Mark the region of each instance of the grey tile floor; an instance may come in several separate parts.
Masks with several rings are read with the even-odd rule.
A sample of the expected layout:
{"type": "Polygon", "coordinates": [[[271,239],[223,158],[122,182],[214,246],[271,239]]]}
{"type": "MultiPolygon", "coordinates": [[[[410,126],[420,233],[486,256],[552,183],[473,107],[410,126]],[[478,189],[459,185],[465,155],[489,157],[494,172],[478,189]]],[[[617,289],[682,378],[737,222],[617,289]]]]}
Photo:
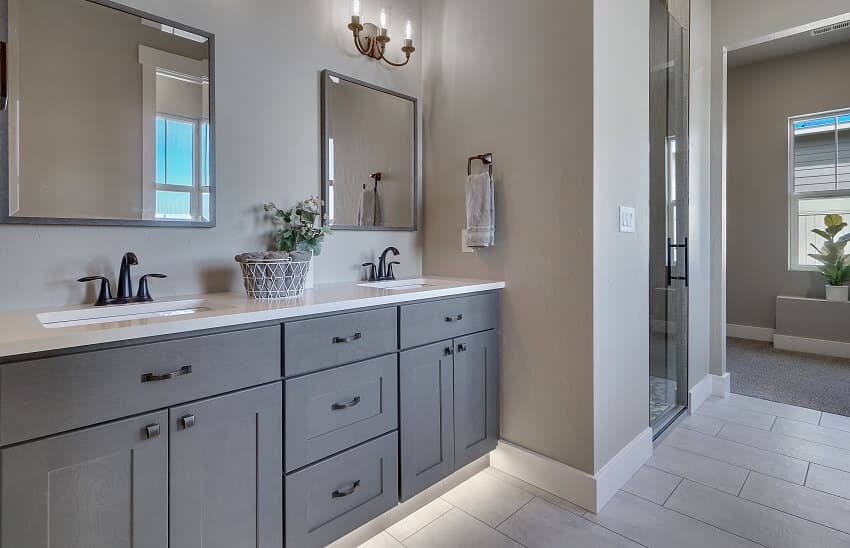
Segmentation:
{"type": "Polygon", "coordinates": [[[733,394],[726,398],[711,397],[695,414],[683,419],[655,450],[654,455],[597,516],[495,469],[487,469],[362,545],[366,548],[537,547],[614,548],[624,547],[693,548],[755,547],[787,548],[850,547],[850,418],[733,394]]]}

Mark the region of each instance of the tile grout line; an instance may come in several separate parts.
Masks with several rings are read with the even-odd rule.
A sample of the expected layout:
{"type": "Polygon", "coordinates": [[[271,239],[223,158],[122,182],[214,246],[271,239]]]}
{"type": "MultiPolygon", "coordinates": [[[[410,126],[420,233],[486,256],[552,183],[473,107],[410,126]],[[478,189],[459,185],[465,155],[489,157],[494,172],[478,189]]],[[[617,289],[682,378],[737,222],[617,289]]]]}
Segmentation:
{"type": "MultiPolygon", "coordinates": [[[[492,530],[514,542],[526,548],[530,548],[528,546],[511,537],[503,532],[493,527],[487,523],[468,512],[461,507],[455,506],[454,508],[462,512],[471,518],[477,521],[482,524],[486,527],[492,530]]],[[[537,497],[533,497],[532,500],[535,498],[537,497]]]]}
{"type": "MultiPolygon", "coordinates": [[[[783,437],[788,438],[792,441],[802,441],[826,448],[850,453],[850,450],[825,444],[821,442],[800,438],[783,433],[766,431],[759,429],[748,427],[753,429],[783,437]]],[[[747,443],[746,441],[739,441],[719,436],[722,431],[718,435],[718,439],[720,439],[734,443],[736,443],[778,455],[799,460],[806,460],[799,457],[792,456],[772,449],[768,449],[747,443]]],[[[850,470],[844,470],[828,466],[826,467],[845,472],[850,473],[850,470]]],[[[822,464],[816,463],[822,466],[822,464]]]]}
{"type": "MultiPolygon", "coordinates": [[[[426,523],[419,527],[414,531],[402,539],[395,537],[388,529],[392,527],[403,521],[411,516],[417,512],[411,514],[384,530],[389,534],[389,535],[399,542],[403,543],[403,542],[411,537],[447,513],[456,506],[452,504],[444,499],[441,496],[434,500],[441,500],[450,506],[446,511],[441,513],[426,523]]],[[[416,511],[422,510],[426,505],[416,511]]]]}
{"type": "Polygon", "coordinates": [[[527,506],[538,497],[532,496],[532,498],[518,508],[508,516],[499,522],[496,526],[491,528],[498,530],[499,527],[527,506]]]}
{"type": "MultiPolygon", "coordinates": [[[[789,512],[781,509],[777,508],[746,498],[740,497],[740,500],[754,504],[763,508],[767,508],[788,516],[790,516],[820,527],[834,531],[846,536],[848,533],[835,528],[812,520],[789,512]]],[[[710,486],[691,481],[696,484],[702,485],[719,493],[728,495],[730,494],[710,486]]],[[[758,542],[748,537],[742,537],[754,542],[758,542]]],[[[729,531],[726,532],[736,534],[729,531]]]]}
{"type": "MultiPolygon", "coordinates": [[[[797,485],[801,484],[757,470],[753,470],[747,467],[713,457],[688,449],[683,449],[674,445],[669,445],[669,447],[687,453],[732,466],[736,467],[742,470],[753,471],[766,476],[797,485]]],[[[809,462],[799,458],[777,453],[773,453],[769,451],[723,438],[717,438],[724,441],[741,445],[752,449],[756,449],[801,462],[809,462]]],[[[648,466],[675,476],[677,474],[646,464],[648,466]]],[[[690,480],[699,483],[702,483],[696,480],[690,480]]]]}
{"type": "Polygon", "coordinates": [[[738,492],[737,497],[742,498],[741,495],[746,484],[749,479],[751,474],[752,474],[752,470],[748,470],[747,475],[738,492]]]}
{"type": "Polygon", "coordinates": [[[665,506],[672,496],[673,494],[678,488],[682,483],[684,480],[684,478],[680,478],[678,482],[674,488],[670,493],[665,499],[664,503],[659,506],[665,507],[667,506],[665,506]]]}
{"type": "Polygon", "coordinates": [[[576,515],[583,516],[588,510],[581,507],[576,504],[545,489],[535,486],[505,472],[499,471],[517,481],[534,488],[539,491],[577,508],[582,510],[581,514],[570,508],[565,507],[560,504],[549,501],[533,492],[528,490],[524,486],[491,473],[486,471],[493,467],[489,467],[483,471],[499,480],[514,486],[532,496],[571,512],[576,515]]]}
{"type": "MultiPolygon", "coordinates": [[[[733,536],[753,543],[759,546],[764,546],[762,547],[768,548],[767,546],[761,543],[748,538],[728,530],[722,528],[717,525],[710,523],[699,518],[695,517],[673,508],[666,506],[667,503],[672,496],[676,491],[674,488],[674,492],[670,495],[665,503],[666,504],[660,507],[669,511],[679,515],[685,518],[690,519],[703,524],[714,529],[721,531],[733,536]]],[[[685,478],[683,478],[679,485],[681,485],[685,480],[685,478]]],[[[695,483],[700,483],[692,480],[687,480],[695,483]]],[[[724,493],[723,490],[719,492],[724,493]]]]}
{"type": "MultiPolygon", "coordinates": [[[[765,398],[758,398],[734,393],[729,393],[739,397],[748,398],[759,401],[768,402],[796,410],[818,413],[819,415],[819,422],[824,412],[816,409],[801,406],[767,399],[765,398]]],[[[740,406],[734,403],[734,398],[726,398],[722,404],[720,405],[737,409],[771,415],[780,416],[775,413],[740,406]]]]}

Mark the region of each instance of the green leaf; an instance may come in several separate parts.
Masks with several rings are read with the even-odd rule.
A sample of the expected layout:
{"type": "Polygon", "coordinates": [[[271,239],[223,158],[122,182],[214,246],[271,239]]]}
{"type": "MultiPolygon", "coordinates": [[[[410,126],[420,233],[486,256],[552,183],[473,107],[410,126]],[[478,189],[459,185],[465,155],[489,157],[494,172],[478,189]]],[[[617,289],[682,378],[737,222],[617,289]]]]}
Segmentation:
{"type": "Polygon", "coordinates": [[[831,237],[828,233],[823,230],[819,229],[816,228],[811,230],[812,233],[816,234],[826,240],[832,239],[831,238],[831,237]]]}

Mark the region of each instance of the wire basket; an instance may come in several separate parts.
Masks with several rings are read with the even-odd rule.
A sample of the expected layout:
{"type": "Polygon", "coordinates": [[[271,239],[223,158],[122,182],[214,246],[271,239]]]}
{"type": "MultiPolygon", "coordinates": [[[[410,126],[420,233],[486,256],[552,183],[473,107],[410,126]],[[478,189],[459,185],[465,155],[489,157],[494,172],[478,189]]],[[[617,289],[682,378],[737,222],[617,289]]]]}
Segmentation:
{"type": "Polygon", "coordinates": [[[310,267],[311,260],[299,261],[288,259],[286,260],[267,260],[245,261],[240,262],[245,288],[249,297],[254,299],[267,300],[283,299],[301,296],[304,292],[305,284],[310,267]]]}

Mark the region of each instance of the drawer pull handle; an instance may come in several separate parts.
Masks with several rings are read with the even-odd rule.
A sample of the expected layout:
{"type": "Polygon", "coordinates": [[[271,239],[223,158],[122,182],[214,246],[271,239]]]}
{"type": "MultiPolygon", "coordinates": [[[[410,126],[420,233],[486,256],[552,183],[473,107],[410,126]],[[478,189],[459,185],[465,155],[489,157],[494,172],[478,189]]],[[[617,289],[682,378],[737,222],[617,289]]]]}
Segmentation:
{"type": "Polygon", "coordinates": [[[145,439],[151,439],[155,438],[159,436],[161,432],[159,424],[154,423],[145,427],[145,439]]]}
{"type": "Polygon", "coordinates": [[[461,353],[462,352],[466,352],[467,350],[467,344],[463,343],[457,345],[457,352],[461,353]]]}
{"type": "Polygon", "coordinates": [[[454,351],[452,347],[446,347],[444,350],[444,355],[446,356],[450,356],[454,354],[454,351]]]}
{"type": "Polygon", "coordinates": [[[345,410],[353,407],[359,404],[361,400],[361,396],[356,396],[351,400],[347,402],[341,403],[334,403],[331,407],[333,411],[345,410]]]}
{"type": "Polygon", "coordinates": [[[350,343],[361,339],[362,335],[359,331],[353,335],[348,337],[333,337],[333,344],[341,344],[350,343]]]}
{"type": "Polygon", "coordinates": [[[454,323],[455,322],[460,321],[464,318],[462,314],[459,314],[455,316],[449,316],[445,317],[445,321],[450,323],[454,323]]]}
{"type": "Polygon", "coordinates": [[[336,489],[332,494],[332,498],[336,499],[337,498],[341,498],[346,497],[354,493],[360,485],[360,480],[357,480],[347,489],[341,491],[336,489]]]}
{"type": "Polygon", "coordinates": [[[195,426],[196,419],[194,415],[191,414],[181,417],[181,424],[183,429],[187,429],[191,428],[195,426]]]}
{"type": "Polygon", "coordinates": [[[142,375],[141,381],[142,383],[163,381],[173,379],[177,377],[187,375],[192,373],[192,366],[184,366],[177,370],[169,373],[157,375],[153,373],[149,373],[142,375]]]}

